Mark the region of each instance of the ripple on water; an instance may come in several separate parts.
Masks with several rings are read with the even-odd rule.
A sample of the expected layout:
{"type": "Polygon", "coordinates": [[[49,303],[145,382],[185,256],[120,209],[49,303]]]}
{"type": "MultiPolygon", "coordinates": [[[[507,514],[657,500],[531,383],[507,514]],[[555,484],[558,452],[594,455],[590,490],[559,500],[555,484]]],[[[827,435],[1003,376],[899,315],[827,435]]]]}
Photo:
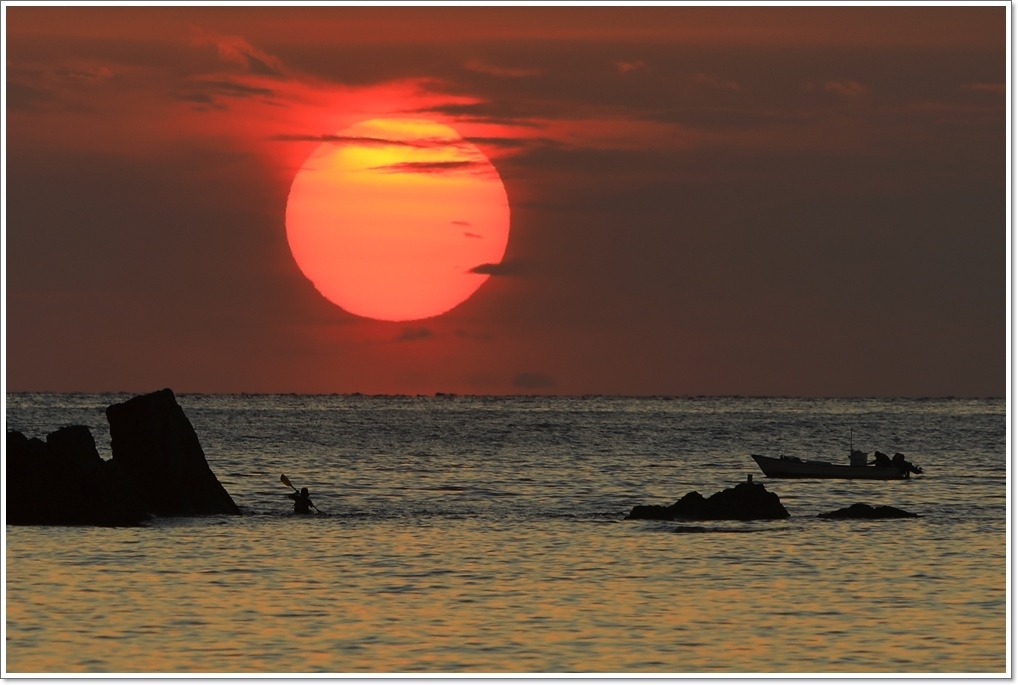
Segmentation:
{"type": "MultiPolygon", "coordinates": [[[[1003,403],[792,400],[562,398],[339,398],[185,396],[181,399],[211,462],[247,516],[156,521],[140,529],[7,528],[7,665],[10,672],[361,673],[393,672],[934,673],[1000,673],[1006,667],[1006,453],[1003,403]],[[928,473],[905,483],[762,482],[785,503],[793,518],[779,522],[664,523],[621,520],[634,504],[670,504],[692,489],[709,495],[756,471],[748,453],[842,454],[849,430],[877,447],[898,445],[928,473]],[[859,502],[898,506],[922,515],[910,521],[823,521],[815,514],[859,502]],[[279,471],[308,488],[330,516],[290,517],[279,471]]],[[[8,396],[8,424],[36,436],[76,418],[102,425],[109,397],[77,396],[55,409],[50,398],[8,396]]]]}

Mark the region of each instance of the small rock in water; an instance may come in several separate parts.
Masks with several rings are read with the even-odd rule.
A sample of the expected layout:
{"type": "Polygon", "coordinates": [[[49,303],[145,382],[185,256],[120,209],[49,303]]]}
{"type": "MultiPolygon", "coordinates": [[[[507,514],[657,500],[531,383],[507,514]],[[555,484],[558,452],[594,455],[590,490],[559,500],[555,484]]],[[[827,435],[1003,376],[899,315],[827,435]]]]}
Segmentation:
{"type": "Polygon", "coordinates": [[[667,507],[656,505],[636,505],[626,519],[663,520],[743,520],[782,519],[790,516],[777,495],[767,491],[764,485],[747,480],[733,487],[714,494],[707,498],[695,491],[688,493],[675,503],[667,507]]]}
{"type": "Polygon", "coordinates": [[[883,505],[875,507],[864,503],[857,503],[848,507],[830,512],[817,514],[819,518],[832,519],[886,519],[909,518],[917,518],[918,514],[912,513],[890,506],[883,505]]]}

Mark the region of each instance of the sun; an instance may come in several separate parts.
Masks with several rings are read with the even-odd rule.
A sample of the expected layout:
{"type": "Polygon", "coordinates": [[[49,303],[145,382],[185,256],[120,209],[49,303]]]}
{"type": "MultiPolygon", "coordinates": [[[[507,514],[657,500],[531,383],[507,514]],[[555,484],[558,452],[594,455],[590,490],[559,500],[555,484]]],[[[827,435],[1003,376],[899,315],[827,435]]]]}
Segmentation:
{"type": "Polygon", "coordinates": [[[288,198],[285,218],[288,243],[298,267],[324,297],[353,315],[379,320],[400,321],[423,319],[443,314],[468,299],[489,276],[474,271],[478,266],[500,263],[508,243],[510,211],[506,192],[498,172],[483,153],[448,126],[422,119],[372,119],[355,125],[325,139],[311,154],[293,179],[288,198]]]}

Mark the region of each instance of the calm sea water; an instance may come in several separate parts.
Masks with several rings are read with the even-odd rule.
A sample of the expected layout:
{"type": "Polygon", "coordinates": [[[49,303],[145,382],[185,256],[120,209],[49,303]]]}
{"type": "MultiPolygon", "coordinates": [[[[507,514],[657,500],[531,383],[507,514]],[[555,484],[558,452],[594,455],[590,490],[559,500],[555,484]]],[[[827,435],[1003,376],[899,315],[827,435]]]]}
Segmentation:
{"type": "MultiPolygon", "coordinates": [[[[537,398],[183,395],[177,398],[199,435],[211,467],[245,515],[164,520],[133,529],[6,527],[6,672],[307,673],[1009,673],[1008,548],[1006,405],[1002,400],[890,400],[537,398]],[[622,520],[635,504],[669,504],[693,489],[707,496],[746,479],[749,472],[779,496],[792,516],[784,521],[705,523],[697,533],[674,523],[622,520]],[[857,449],[906,453],[926,474],[900,482],[768,480],[759,473],[749,453],[825,456],[846,464],[850,435],[857,449]],[[894,505],[922,515],[906,521],[825,521],[816,514],[857,502],[894,505]],[[323,516],[293,517],[280,474],[309,489],[323,516]]],[[[105,407],[128,396],[8,394],[6,426],[36,437],[73,422],[90,426],[104,458],[110,457],[105,407]]]]}

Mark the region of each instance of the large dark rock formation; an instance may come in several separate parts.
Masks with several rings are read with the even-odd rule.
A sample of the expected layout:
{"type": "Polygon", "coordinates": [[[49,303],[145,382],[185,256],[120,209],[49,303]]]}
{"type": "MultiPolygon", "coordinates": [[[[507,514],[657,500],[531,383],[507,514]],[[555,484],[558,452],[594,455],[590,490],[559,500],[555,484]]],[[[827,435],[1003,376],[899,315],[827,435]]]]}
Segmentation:
{"type": "Polygon", "coordinates": [[[670,506],[650,505],[636,505],[626,519],[676,520],[748,520],[789,518],[789,514],[776,494],[768,492],[763,485],[749,480],[705,498],[696,491],[690,492],[670,506]]]}
{"type": "Polygon", "coordinates": [[[44,441],[15,432],[7,432],[7,523],[18,525],[136,525],[153,514],[165,516],[241,513],[208,466],[196,434],[169,389],[135,398],[107,409],[113,440],[113,459],[105,462],[99,455],[88,427],[72,425],[50,433],[44,441]]]}
{"type": "Polygon", "coordinates": [[[113,463],[101,460],[90,432],[85,426],[69,426],[50,433],[44,441],[35,438],[29,439],[20,432],[8,432],[6,437],[7,455],[6,511],[8,525],[88,525],[119,526],[137,525],[148,517],[129,480],[113,463]]]}
{"type": "Polygon", "coordinates": [[[158,515],[240,514],[239,509],[210,469],[195,431],[170,390],[165,389],[107,407],[106,413],[110,426],[113,460],[135,484],[138,493],[149,512],[158,515]]]}
{"type": "Polygon", "coordinates": [[[890,506],[883,505],[875,507],[864,503],[857,503],[848,507],[830,512],[817,514],[819,518],[832,519],[884,519],[917,518],[918,514],[912,513],[890,506]]]}

